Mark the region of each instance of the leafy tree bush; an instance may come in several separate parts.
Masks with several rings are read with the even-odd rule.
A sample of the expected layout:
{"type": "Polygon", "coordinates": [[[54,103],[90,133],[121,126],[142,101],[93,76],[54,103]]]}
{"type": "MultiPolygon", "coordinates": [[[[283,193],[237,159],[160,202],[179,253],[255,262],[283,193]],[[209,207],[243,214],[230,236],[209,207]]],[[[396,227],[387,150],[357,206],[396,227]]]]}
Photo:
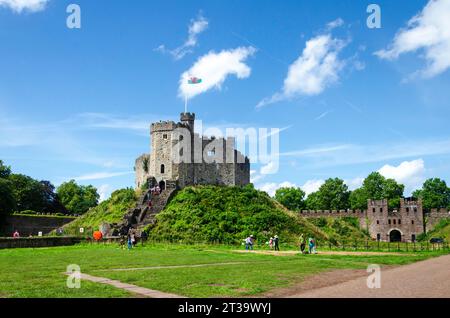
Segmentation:
{"type": "Polygon", "coordinates": [[[306,209],[311,210],[320,210],[320,206],[321,206],[319,199],[319,193],[318,191],[316,192],[310,193],[306,199],[305,202],[306,209]]]}
{"type": "Polygon", "coordinates": [[[328,178],[325,182],[318,190],[318,194],[319,210],[334,210],[347,209],[349,205],[349,195],[350,193],[347,186],[342,179],[336,178],[328,178]]]}
{"type": "Polygon", "coordinates": [[[306,193],[299,188],[290,187],[285,187],[277,190],[275,194],[275,199],[282,204],[287,208],[293,211],[297,211],[302,210],[305,206],[304,198],[306,193]]]}
{"type": "Polygon", "coordinates": [[[438,178],[432,178],[425,181],[421,190],[416,190],[413,194],[414,197],[422,199],[422,204],[425,209],[440,208],[446,208],[450,206],[450,190],[447,186],[445,181],[438,178]]]}
{"type": "Polygon", "coordinates": [[[14,210],[16,206],[13,194],[12,195],[12,190],[11,183],[8,179],[0,178],[0,219],[4,218],[6,215],[10,214],[14,210]]]}
{"type": "Polygon", "coordinates": [[[87,186],[78,185],[75,180],[71,180],[60,185],[57,190],[57,194],[63,205],[73,214],[83,214],[87,212],[90,208],[97,206],[99,199],[99,195],[96,188],[91,185],[87,186]]]}
{"type": "Polygon", "coordinates": [[[49,181],[38,181],[28,176],[20,174],[11,174],[8,179],[11,183],[12,194],[16,202],[16,206],[18,211],[29,210],[34,210],[48,213],[49,212],[54,212],[64,209],[59,202],[55,193],[54,192],[54,187],[49,181]]]}
{"type": "Polygon", "coordinates": [[[363,186],[350,194],[349,202],[352,209],[367,209],[367,200],[370,199],[379,200],[384,199],[388,199],[390,209],[391,208],[398,208],[400,204],[400,199],[403,195],[404,189],[404,185],[398,183],[393,179],[387,179],[378,172],[372,172],[363,182],[363,186]]]}
{"type": "Polygon", "coordinates": [[[5,179],[9,177],[11,173],[11,168],[9,166],[5,166],[2,160],[0,160],[0,178],[4,178],[5,179]]]}

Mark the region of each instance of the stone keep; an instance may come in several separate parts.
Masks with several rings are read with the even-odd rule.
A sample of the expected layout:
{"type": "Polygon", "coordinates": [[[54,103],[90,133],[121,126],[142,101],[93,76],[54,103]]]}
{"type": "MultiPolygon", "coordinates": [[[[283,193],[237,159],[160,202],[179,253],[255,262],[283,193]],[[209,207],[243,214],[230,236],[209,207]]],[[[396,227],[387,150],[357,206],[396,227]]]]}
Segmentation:
{"type": "Polygon", "coordinates": [[[135,162],[135,169],[136,177],[135,184],[138,189],[148,181],[159,184],[161,188],[181,188],[191,185],[247,185],[250,181],[250,160],[234,148],[234,138],[208,138],[194,133],[195,113],[181,113],[180,122],[176,123],[172,121],[162,121],[151,124],[151,153],[139,156],[135,162]]]}

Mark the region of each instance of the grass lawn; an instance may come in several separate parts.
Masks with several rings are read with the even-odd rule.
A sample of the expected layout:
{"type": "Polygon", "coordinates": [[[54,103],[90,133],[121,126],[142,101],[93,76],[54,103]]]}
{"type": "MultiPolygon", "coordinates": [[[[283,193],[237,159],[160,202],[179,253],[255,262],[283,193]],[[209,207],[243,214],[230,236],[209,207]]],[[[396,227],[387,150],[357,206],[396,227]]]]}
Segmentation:
{"type": "Polygon", "coordinates": [[[285,287],[300,282],[308,275],[336,269],[364,269],[368,264],[393,265],[405,264],[443,254],[438,252],[426,252],[411,254],[360,256],[350,255],[304,255],[278,256],[233,252],[234,247],[206,246],[188,246],[155,244],[143,247],[140,246],[131,251],[121,249],[116,245],[94,245],[81,244],[76,246],[33,249],[18,249],[0,250],[0,297],[134,297],[127,292],[107,285],[82,281],[80,289],[70,289],[66,287],[66,267],[71,264],[79,265],[83,273],[114,279],[140,286],[190,297],[226,297],[255,296],[279,287],[285,287]],[[141,268],[144,267],[159,267],[150,269],[117,271],[112,269],[141,268]],[[218,264],[213,266],[187,267],[195,264],[218,264]],[[164,268],[164,266],[182,266],[175,268],[164,268]]]}

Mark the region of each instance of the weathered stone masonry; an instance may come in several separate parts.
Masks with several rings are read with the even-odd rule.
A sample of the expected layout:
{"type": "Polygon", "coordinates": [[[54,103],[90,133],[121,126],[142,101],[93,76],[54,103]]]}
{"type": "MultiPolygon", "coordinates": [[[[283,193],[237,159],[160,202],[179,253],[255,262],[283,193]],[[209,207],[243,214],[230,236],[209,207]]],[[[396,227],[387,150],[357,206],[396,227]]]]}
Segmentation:
{"type": "Polygon", "coordinates": [[[234,148],[234,138],[208,138],[194,133],[195,113],[181,113],[180,122],[176,123],[172,121],[162,121],[151,124],[151,153],[142,155],[136,159],[135,166],[136,177],[135,184],[137,189],[150,180],[157,183],[163,188],[182,188],[189,185],[247,185],[250,181],[250,160],[234,148]],[[185,157],[190,154],[188,162],[174,159],[185,157]],[[211,153],[210,157],[201,155],[206,153],[211,153]],[[194,152],[195,148],[200,151],[194,152]]]}
{"type": "Polygon", "coordinates": [[[300,212],[302,217],[355,217],[359,219],[360,227],[364,229],[368,229],[369,233],[373,239],[383,241],[415,241],[418,235],[433,228],[441,219],[450,217],[448,209],[433,209],[428,212],[424,211],[421,200],[401,199],[400,205],[400,209],[389,209],[388,204],[388,200],[368,200],[368,205],[367,210],[344,210],[336,211],[320,210],[316,211],[308,210],[304,210],[300,212]]]}

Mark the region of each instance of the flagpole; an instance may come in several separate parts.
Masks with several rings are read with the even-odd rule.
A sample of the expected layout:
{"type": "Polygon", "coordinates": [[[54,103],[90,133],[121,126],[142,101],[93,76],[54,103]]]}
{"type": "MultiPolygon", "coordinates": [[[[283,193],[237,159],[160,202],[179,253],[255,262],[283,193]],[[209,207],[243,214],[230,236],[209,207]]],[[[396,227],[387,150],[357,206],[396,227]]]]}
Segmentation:
{"type": "Polygon", "coordinates": [[[185,113],[187,113],[187,93],[185,96],[185,113]]]}

